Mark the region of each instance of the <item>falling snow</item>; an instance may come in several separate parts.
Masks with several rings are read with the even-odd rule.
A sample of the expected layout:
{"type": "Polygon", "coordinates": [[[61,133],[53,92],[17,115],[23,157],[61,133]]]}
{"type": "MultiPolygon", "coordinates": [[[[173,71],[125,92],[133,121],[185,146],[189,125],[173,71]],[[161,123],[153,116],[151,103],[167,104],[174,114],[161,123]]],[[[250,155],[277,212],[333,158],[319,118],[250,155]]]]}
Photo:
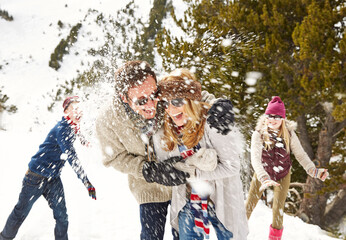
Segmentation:
{"type": "MultiPolygon", "coordinates": [[[[49,113],[46,107],[52,103],[47,93],[53,92],[58,84],[76,77],[76,72],[85,70],[89,64],[81,65],[81,61],[87,63],[95,59],[86,53],[88,49],[101,47],[103,39],[103,30],[94,22],[83,23],[82,34],[70,51],[79,54],[71,54],[64,57],[64,65],[57,72],[48,67],[48,59],[59,41],[68,34],[69,28],[64,28],[59,32],[56,25],[59,20],[71,26],[84,19],[89,8],[98,9],[106,15],[112,15],[118,9],[125,6],[128,1],[119,1],[107,0],[103,1],[79,0],[71,1],[66,5],[60,1],[46,0],[37,0],[33,5],[30,1],[12,0],[1,0],[1,9],[7,10],[14,18],[14,22],[7,22],[0,18],[0,46],[6,46],[1,49],[0,70],[0,81],[9,97],[9,103],[17,106],[19,111],[12,115],[4,113],[0,122],[7,131],[0,130],[0,174],[1,192],[7,194],[0,194],[0,232],[17,200],[24,175],[31,157],[37,150],[49,131],[61,117],[61,103],[57,103],[49,113]]],[[[94,120],[103,104],[112,97],[114,87],[107,84],[99,86],[97,93],[88,93],[91,100],[80,103],[85,110],[82,127],[91,132],[88,136],[92,147],[86,148],[76,142],[76,149],[82,165],[96,189],[97,201],[91,200],[84,186],[69,165],[65,166],[61,174],[69,217],[69,239],[92,240],[117,239],[131,240],[139,238],[140,226],[138,205],[129,189],[126,175],[109,168],[104,167],[101,160],[101,151],[93,134],[94,120]]],[[[21,240],[30,239],[41,240],[54,239],[54,218],[46,201],[41,197],[35,204],[19,231],[16,239],[21,240]]],[[[289,240],[303,239],[308,240],[334,240],[317,226],[306,224],[300,218],[284,215],[285,230],[282,239],[289,240]]],[[[247,240],[266,239],[273,212],[260,201],[257,205],[249,221],[250,233],[247,240]]],[[[245,83],[249,86],[248,92],[254,92],[257,81],[262,76],[258,73],[252,72],[246,75],[245,83]]],[[[141,10],[140,15],[146,21],[153,1],[134,0],[141,10]]],[[[185,4],[180,0],[172,2],[179,15],[183,12],[185,4]]],[[[171,230],[167,220],[165,231],[165,240],[172,239],[171,230]]],[[[111,146],[106,146],[104,151],[110,156],[114,156],[111,146]]],[[[232,39],[226,39],[221,43],[226,47],[232,45],[232,39]]],[[[120,65],[124,59],[113,59],[116,65],[120,65]]],[[[63,153],[60,158],[65,161],[69,154],[63,153]]],[[[231,77],[239,77],[239,72],[233,71],[231,77]]],[[[164,24],[172,23],[172,19],[165,19],[164,24]]],[[[213,83],[218,83],[218,79],[211,79],[213,83]]],[[[211,239],[217,239],[212,231],[211,239]]],[[[196,62],[204,60],[195,57],[196,62]]],[[[208,72],[211,66],[204,68],[208,72]]],[[[228,84],[223,88],[231,88],[228,84]]],[[[176,28],[177,34],[181,32],[176,28]]]]}

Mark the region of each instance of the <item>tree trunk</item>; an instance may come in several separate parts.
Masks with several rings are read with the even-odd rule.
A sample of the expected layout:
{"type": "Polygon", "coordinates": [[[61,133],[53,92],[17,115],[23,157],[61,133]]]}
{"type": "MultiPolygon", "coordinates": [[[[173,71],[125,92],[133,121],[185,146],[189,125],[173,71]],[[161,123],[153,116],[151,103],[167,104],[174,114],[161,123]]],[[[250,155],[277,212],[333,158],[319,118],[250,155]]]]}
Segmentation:
{"type": "Polygon", "coordinates": [[[334,199],[327,207],[324,219],[324,222],[329,224],[330,225],[338,224],[343,217],[345,216],[346,210],[346,186],[345,188],[340,190],[337,195],[334,199]]]}
{"type": "Polygon", "coordinates": [[[298,126],[297,127],[299,134],[299,138],[301,142],[303,148],[310,158],[310,159],[314,159],[314,153],[312,148],[311,143],[306,126],[306,119],[304,115],[299,115],[297,118],[297,122],[298,126]]]}
{"type": "MultiPolygon", "coordinates": [[[[330,194],[322,194],[318,192],[322,189],[324,183],[318,179],[313,178],[308,176],[306,184],[303,188],[304,198],[300,206],[300,211],[307,215],[310,223],[316,224],[321,227],[325,226],[324,218],[324,214],[326,209],[326,203],[330,194]]],[[[333,137],[333,133],[335,122],[333,118],[329,113],[327,116],[324,125],[319,134],[319,141],[316,156],[316,160],[318,160],[322,168],[328,166],[332,153],[333,137]]]]}

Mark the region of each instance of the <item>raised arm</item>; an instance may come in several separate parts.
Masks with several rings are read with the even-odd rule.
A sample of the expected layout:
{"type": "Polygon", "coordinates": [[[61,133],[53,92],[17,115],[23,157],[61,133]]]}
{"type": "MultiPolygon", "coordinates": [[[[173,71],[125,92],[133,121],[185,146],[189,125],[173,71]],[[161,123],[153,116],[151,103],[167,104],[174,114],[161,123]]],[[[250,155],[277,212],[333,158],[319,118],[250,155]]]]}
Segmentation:
{"type": "Polygon", "coordinates": [[[81,179],[84,185],[87,185],[89,180],[88,179],[84,170],[78,158],[74,147],[73,144],[76,138],[75,134],[72,131],[69,127],[63,127],[58,131],[57,136],[57,141],[62,151],[62,157],[61,155],[62,160],[67,160],[76,174],[77,174],[78,178],[81,179]]]}

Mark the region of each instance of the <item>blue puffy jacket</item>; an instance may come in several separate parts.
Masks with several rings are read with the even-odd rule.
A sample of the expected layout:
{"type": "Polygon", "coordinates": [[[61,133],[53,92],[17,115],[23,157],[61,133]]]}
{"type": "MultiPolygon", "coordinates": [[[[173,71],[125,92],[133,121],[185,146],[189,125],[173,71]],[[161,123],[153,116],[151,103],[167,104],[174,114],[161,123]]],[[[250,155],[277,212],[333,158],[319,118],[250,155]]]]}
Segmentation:
{"type": "Polygon", "coordinates": [[[29,163],[29,168],[32,172],[36,173],[45,177],[52,178],[59,176],[64,165],[67,160],[83,183],[86,184],[88,179],[77,157],[73,144],[76,138],[75,131],[64,117],[55,126],[49,133],[45,140],[39,147],[38,152],[34,155],[29,163]]]}

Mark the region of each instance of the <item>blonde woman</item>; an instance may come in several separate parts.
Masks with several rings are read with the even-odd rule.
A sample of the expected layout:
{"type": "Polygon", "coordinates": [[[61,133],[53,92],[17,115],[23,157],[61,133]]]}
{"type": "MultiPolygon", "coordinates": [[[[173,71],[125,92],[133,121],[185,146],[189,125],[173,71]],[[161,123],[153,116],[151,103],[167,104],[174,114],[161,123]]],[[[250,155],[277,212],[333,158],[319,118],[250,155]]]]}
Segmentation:
{"type": "Polygon", "coordinates": [[[223,135],[206,123],[206,116],[210,106],[201,101],[201,86],[192,73],[185,69],[177,69],[162,79],[159,83],[163,104],[166,108],[164,127],[154,137],[154,148],[159,160],[167,159],[167,157],[180,156],[185,159],[184,163],[177,163],[175,167],[191,174],[187,184],[172,187],[171,225],[179,232],[180,239],[209,239],[209,225],[214,227],[218,239],[227,239],[245,240],[248,232],[244,203],[244,197],[239,173],[240,167],[240,158],[243,140],[242,136],[237,128],[233,126],[228,134],[223,135]]]}
{"type": "Polygon", "coordinates": [[[246,202],[246,206],[247,218],[250,218],[251,214],[257,203],[265,188],[272,186],[274,187],[274,194],[272,212],[273,210],[273,220],[270,226],[269,236],[269,240],[280,240],[283,232],[283,219],[284,205],[289,187],[291,174],[290,171],[292,164],[290,157],[292,151],[296,158],[310,176],[321,179],[323,182],[328,175],[327,169],[320,168],[316,168],[314,164],[310,159],[302,147],[298,138],[295,133],[296,125],[295,123],[286,119],[286,112],[284,104],[279,96],[275,96],[269,103],[266,109],[265,114],[259,118],[255,131],[253,133],[251,141],[251,163],[255,171],[250,187],[248,198],[246,202]]]}

